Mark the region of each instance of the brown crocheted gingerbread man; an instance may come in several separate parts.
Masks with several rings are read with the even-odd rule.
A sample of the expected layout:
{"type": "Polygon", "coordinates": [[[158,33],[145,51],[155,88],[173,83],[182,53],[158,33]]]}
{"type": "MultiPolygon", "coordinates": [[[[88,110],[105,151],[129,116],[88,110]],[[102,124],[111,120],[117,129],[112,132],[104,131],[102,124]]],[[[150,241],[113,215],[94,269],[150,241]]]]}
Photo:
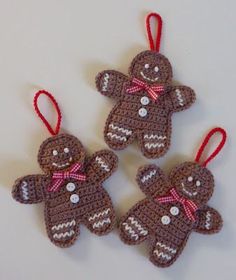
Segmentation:
{"type": "Polygon", "coordinates": [[[173,86],[170,84],[172,79],[172,69],[170,63],[167,58],[156,51],[144,51],[137,55],[132,62],[129,71],[130,78],[118,71],[110,70],[106,70],[98,74],[96,78],[96,83],[98,91],[105,95],[116,99],[117,103],[110,113],[106,122],[104,133],[105,140],[109,147],[116,150],[121,150],[128,146],[137,137],[143,155],[149,158],[158,158],[164,155],[167,151],[170,145],[171,133],[171,119],[172,113],[184,110],[190,107],[195,100],[195,94],[191,88],[184,86],[173,86]]]}
{"type": "Polygon", "coordinates": [[[206,234],[210,234],[218,232],[222,226],[222,220],[220,214],[214,209],[206,205],[213,192],[214,184],[213,176],[209,170],[193,162],[187,162],[179,165],[171,171],[168,178],[161,169],[154,165],[145,166],[138,170],[137,181],[142,191],[146,194],[147,198],[139,202],[133,207],[128,212],[121,220],[120,227],[120,235],[122,240],[129,245],[133,245],[138,244],[148,239],[151,243],[150,256],[150,260],[156,265],[162,267],[166,267],[171,265],[175,261],[182,251],[186,243],[191,232],[194,231],[206,234]]]}
{"type": "Polygon", "coordinates": [[[31,204],[45,201],[45,219],[48,236],[53,243],[60,247],[67,247],[73,245],[79,234],[79,226],[81,222],[86,225],[90,231],[98,235],[103,235],[109,233],[114,226],[115,220],[115,212],[110,198],[107,192],[103,189],[102,184],[117,168],[117,157],[113,152],[106,150],[102,150],[95,153],[88,159],[85,158],[85,151],[81,143],[76,137],[66,134],[61,134],[49,138],[43,142],[39,149],[38,160],[40,166],[45,174],[43,175],[30,175],[17,179],[13,188],[13,197],[18,201],[25,204],[31,204]]]}

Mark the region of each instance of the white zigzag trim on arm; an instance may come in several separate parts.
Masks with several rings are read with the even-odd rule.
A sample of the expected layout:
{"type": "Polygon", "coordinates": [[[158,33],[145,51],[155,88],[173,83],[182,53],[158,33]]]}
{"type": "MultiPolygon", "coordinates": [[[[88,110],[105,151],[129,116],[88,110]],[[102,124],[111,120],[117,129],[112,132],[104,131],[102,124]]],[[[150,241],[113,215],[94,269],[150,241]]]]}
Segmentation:
{"type": "Polygon", "coordinates": [[[145,147],[149,149],[154,148],[158,148],[156,147],[160,148],[166,146],[162,143],[147,143],[146,142],[145,147]]]}
{"type": "Polygon", "coordinates": [[[28,185],[26,181],[23,181],[21,186],[22,194],[24,200],[29,200],[29,193],[27,185],[28,187],[28,185]]]}
{"type": "Polygon", "coordinates": [[[68,227],[75,226],[76,224],[75,220],[73,220],[71,221],[66,223],[62,223],[54,226],[51,228],[54,232],[54,230],[58,230],[68,227]]]}
{"type": "Polygon", "coordinates": [[[103,85],[102,89],[103,91],[107,91],[108,86],[109,78],[110,77],[108,73],[105,73],[103,80],[103,85]]]}
{"type": "Polygon", "coordinates": [[[133,218],[135,217],[129,217],[128,219],[131,223],[133,225],[138,229],[139,233],[140,234],[144,236],[146,236],[148,233],[148,231],[143,228],[138,222],[138,221],[133,218]]]}
{"type": "Polygon", "coordinates": [[[96,159],[97,163],[106,171],[109,172],[110,170],[108,166],[105,162],[106,161],[103,161],[101,157],[97,156],[96,159]]]}
{"type": "Polygon", "coordinates": [[[95,213],[93,216],[89,217],[89,219],[87,220],[92,221],[98,218],[103,217],[107,215],[108,215],[109,211],[110,213],[110,208],[108,208],[103,211],[99,213],[95,213]]]}
{"type": "Polygon", "coordinates": [[[162,253],[164,252],[159,252],[158,250],[154,250],[154,252],[157,256],[159,258],[165,259],[169,261],[169,259],[170,261],[172,257],[170,255],[166,254],[162,253]]]}
{"type": "Polygon", "coordinates": [[[150,171],[148,174],[147,174],[142,177],[141,182],[144,183],[149,180],[155,175],[157,171],[155,170],[150,171]]]}
{"type": "Polygon", "coordinates": [[[138,234],[136,234],[134,230],[125,222],[122,224],[125,228],[125,230],[130,236],[130,237],[135,239],[136,242],[139,238],[138,234]]]}
{"type": "Polygon", "coordinates": [[[145,134],[144,137],[144,139],[153,139],[164,140],[168,137],[164,136],[155,134],[152,134],[148,135],[150,134],[145,134]]]}
{"type": "Polygon", "coordinates": [[[182,92],[178,89],[175,90],[177,97],[177,98],[179,102],[180,106],[184,106],[184,101],[182,97],[181,93],[182,92]]]}
{"type": "Polygon", "coordinates": [[[72,230],[64,233],[60,233],[60,234],[55,233],[53,236],[54,239],[61,239],[66,237],[70,237],[76,233],[72,230]]]}
{"type": "Polygon", "coordinates": [[[112,140],[114,138],[120,141],[124,141],[125,143],[127,140],[128,139],[124,136],[120,136],[116,134],[114,134],[110,132],[106,134],[108,135],[106,136],[109,136],[112,140]]]}
{"type": "Polygon", "coordinates": [[[211,222],[210,224],[211,218],[211,213],[208,211],[207,210],[206,216],[206,220],[205,225],[206,229],[208,229],[209,230],[211,226],[211,222]]]}
{"type": "Polygon", "coordinates": [[[112,123],[108,126],[114,130],[117,130],[123,133],[128,136],[129,135],[133,134],[132,133],[132,131],[131,130],[116,126],[112,123]]]}
{"type": "Polygon", "coordinates": [[[157,241],[156,246],[158,246],[165,249],[166,250],[172,253],[173,254],[175,254],[177,252],[176,249],[172,248],[168,246],[163,243],[159,242],[158,243],[157,241]]]}
{"type": "Polygon", "coordinates": [[[105,224],[110,224],[111,222],[110,218],[106,218],[108,219],[105,219],[101,221],[99,221],[93,224],[93,228],[96,229],[94,228],[99,228],[103,226],[105,224]]]}

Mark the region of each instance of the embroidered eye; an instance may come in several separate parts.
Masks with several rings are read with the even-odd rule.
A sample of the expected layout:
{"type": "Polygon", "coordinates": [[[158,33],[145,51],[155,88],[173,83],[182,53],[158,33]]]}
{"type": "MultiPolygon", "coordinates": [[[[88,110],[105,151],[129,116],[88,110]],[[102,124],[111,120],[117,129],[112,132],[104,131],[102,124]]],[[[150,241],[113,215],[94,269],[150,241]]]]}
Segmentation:
{"type": "Polygon", "coordinates": [[[159,71],[159,67],[157,66],[155,66],[154,71],[157,72],[159,71]]]}
{"type": "Polygon", "coordinates": [[[196,182],[196,186],[198,187],[201,186],[201,183],[198,179],[196,182]]]}
{"type": "Polygon", "coordinates": [[[146,70],[147,69],[150,67],[149,64],[145,64],[144,66],[146,70]]]}
{"type": "Polygon", "coordinates": [[[57,150],[53,150],[52,154],[54,155],[52,156],[57,156],[58,155],[58,151],[57,150]]]}
{"type": "Polygon", "coordinates": [[[64,148],[64,152],[67,153],[69,153],[69,148],[64,148]]]}
{"type": "Polygon", "coordinates": [[[192,182],[193,180],[193,178],[194,177],[190,176],[187,178],[188,182],[192,182]]]}

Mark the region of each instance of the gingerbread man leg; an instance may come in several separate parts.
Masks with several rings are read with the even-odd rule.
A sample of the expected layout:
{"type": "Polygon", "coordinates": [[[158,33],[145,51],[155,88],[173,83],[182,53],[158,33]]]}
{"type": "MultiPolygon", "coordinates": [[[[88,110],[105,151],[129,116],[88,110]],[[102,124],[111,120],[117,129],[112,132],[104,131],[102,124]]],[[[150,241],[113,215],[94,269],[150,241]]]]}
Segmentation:
{"type": "Polygon", "coordinates": [[[170,144],[170,139],[171,129],[169,125],[167,126],[159,128],[161,129],[152,130],[148,130],[138,133],[138,141],[142,151],[143,155],[147,157],[148,158],[158,158],[162,156],[166,153],[169,148],[170,144]]]}
{"type": "Polygon", "coordinates": [[[115,150],[121,150],[125,148],[130,144],[132,143],[135,137],[135,135],[133,129],[129,126],[128,122],[127,124],[122,124],[118,119],[116,115],[113,115],[112,111],[109,116],[106,124],[104,134],[105,140],[109,147],[115,150]]]}
{"type": "Polygon", "coordinates": [[[161,267],[167,267],[174,263],[175,261],[181,253],[186,243],[187,239],[187,237],[183,240],[176,237],[171,236],[171,238],[167,232],[162,235],[161,237],[160,235],[156,236],[155,237],[152,242],[151,250],[150,255],[150,261],[155,265],[161,267]]]}
{"type": "Polygon", "coordinates": [[[71,216],[62,215],[58,214],[55,220],[53,217],[49,217],[46,213],[48,212],[46,210],[45,212],[45,219],[46,223],[47,233],[50,239],[56,246],[61,247],[68,247],[72,245],[76,240],[80,232],[79,231],[79,221],[75,217],[71,216]]]}

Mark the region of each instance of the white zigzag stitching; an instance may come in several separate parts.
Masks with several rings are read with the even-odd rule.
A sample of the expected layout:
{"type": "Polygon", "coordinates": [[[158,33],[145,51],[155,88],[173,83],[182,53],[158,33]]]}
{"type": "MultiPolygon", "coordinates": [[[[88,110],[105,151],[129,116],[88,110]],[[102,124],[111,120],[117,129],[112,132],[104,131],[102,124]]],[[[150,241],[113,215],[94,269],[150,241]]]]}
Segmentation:
{"type": "Polygon", "coordinates": [[[125,229],[131,237],[132,238],[136,239],[134,240],[137,241],[139,237],[138,234],[136,234],[134,230],[126,223],[124,221],[123,225],[125,226],[125,229]]]}
{"type": "Polygon", "coordinates": [[[144,137],[144,139],[153,139],[164,140],[168,137],[165,136],[152,134],[148,135],[149,134],[145,134],[144,137]]]}
{"type": "Polygon", "coordinates": [[[171,260],[172,257],[167,254],[162,253],[164,252],[159,252],[158,250],[154,250],[154,252],[157,256],[167,260],[171,260]]]}
{"type": "Polygon", "coordinates": [[[108,137],[109,135],[112,140],[114,138],[121,141],[125,141],[126,143],[127,139],[125,136],[120,136],[116,134],[113,134],[110,132],[108,133],[107,134],[108,137]]]}
{"type": "Polygon", "coordinates": [[[73,220],[71,221],[66,223],[62,223],[54,226],[53,225],[52,230],[58,230],[68,227],[73,226],[77,225],[76,224],[75,220],[73,220]]]}
{"type": "Polygon", "coordinates": [[[180,106],[183,106],[184,105],[184,101],[182,97],[181,92],[179,89],[176,89],[175,91],[178,99],[179,101],[180,106]]]}
{"type": "Polygon", "coordinates": [[[138,222],[138,221],[135,220],[134,217],[129,217],[128,219],[131,223],[133,225],[138,229],[140,234],[144,236],[146,236],[148,233],[148,231],[143,228],[138,222]]]}
{"type": "Polygon", "coordinates": [[[97,228],[101,227],[105,224],[110,224],[111,222],[110,218],[106,218],[108,219],[105,219],[101,221],[99,221],[93,224],[93,228],[97,228]]]}
{"type": "Polygon", "coordinates": [[[96,159],[96,160],[101,167],[106,171],[109,172],[110,170],[107,164],[105,164],[105,163],[102,159],[102,158],[97,156],[96,159]]]}
{"type": "Polygon", "coordinates": [[[150,171],[147,175],[143,176],[143,178],[141,180],[142,184],[143,183],[150,179],[155,175],[157,171],[155,170],[150,171]]]}
{"type": "Polygon", "coordinates": [[[21,187],[22,191],[22,195],[24,199],[24,200],[28,200],[29,198],[29,192],[27,187],[28,185],[26,181],[23,181],[21,187]]]}
{"type": "Polygon", "coordinates": [[[207,210],[206,219],[205,225],[206,229],[210,229],[211,223],[210,225],[211,217],[211,213],[208,211],[207,210]]]}
{"type": "Polygon", "coordinates": [[[114,130],[116,130],[120,131],[125,134],[127,135],[131,135],[132,133],[132,131],[131,130],[116,126],[112,123],[108,126],[110,127],[114,130]]]}
{"type": "Polygon", "coordinates": [[[59,239],[67,237],[70,237],[74,234],[76,233],[72,230],[71,231],[63,233],[57,234],[56,232],[53,236],[54,239],[59,239]]]}
{"type": "Polygon", "coordinates": [[[104,78],[103,88],[102,89],[103,91],[107,91],[109,79],[109,74],[107,73],[105,73],[104,78]]]}
{"type": "Polygon", "coordinates": [[[110,208],[108,208],[103,211],[99,213],[95,213],[93,216],[89,217],[89,219],[87,220],[91,221],[96,219],[97,218],[102,217],[106,215],[108,215],[109,211],[110,213],[110,208]]]}
{"type": "Polygon", "coordinates": [[[157,241],[156,246],[157,246],[161,247],[174,254],[177,252],[176,249],[170,247],[162,243],[158,242],[157,241]]]}
{"type": "Polygon", "coordinates": [[[166,146],[162,143],[147,143],[146,142],[145,147],[149,149],[158,147],[158,148],[166,146]]]}

